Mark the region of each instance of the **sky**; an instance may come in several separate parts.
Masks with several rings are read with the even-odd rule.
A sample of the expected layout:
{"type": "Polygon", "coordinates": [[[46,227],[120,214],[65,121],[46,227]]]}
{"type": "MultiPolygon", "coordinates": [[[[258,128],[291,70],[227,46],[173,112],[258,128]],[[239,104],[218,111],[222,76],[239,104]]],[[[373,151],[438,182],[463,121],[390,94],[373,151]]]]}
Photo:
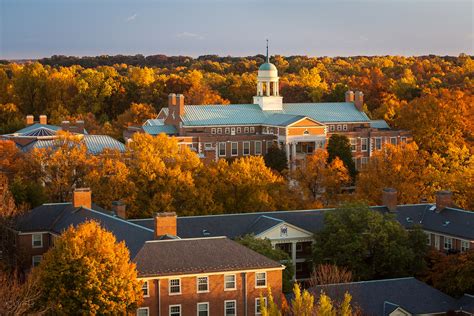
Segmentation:
{"type": "Polygon", "coordinates": [[[48,57],[54,55],[90,56],[123,54],[128,55],[140,54],[147,55],[159,54],[197,56],[211,54],[223,56],[247,56],[265,53],[265,38],[270,40],[270,54],[323,56],[386,55],[425,55],[429,54],[457,56],[461,53],[474,54],[474,0],[305,0],[125,0],[0,0],[0,59],[24,59],[48,57]]]}

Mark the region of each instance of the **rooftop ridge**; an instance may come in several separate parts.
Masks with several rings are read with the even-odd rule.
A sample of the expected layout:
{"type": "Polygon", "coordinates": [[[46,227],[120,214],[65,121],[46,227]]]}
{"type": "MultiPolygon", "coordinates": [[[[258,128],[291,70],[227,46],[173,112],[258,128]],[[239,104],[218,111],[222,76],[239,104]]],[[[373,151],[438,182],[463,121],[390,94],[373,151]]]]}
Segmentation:
{"type": "Polygon", "coordinates": [[[86,210],[90,211],[103,216],[117,220],[128,224],[138,228],[143,229],[149,232],[154,232],[154,230],[150,229],[140,225],[133,223],[130,222],[117,216],[113,216],[105,213],[88,208],[84,207],[80,207],[86,210]]]}
{"type": "Polygon", "coordinates": [[[319,287],[330,286],[334,286],[346,284],[357,284],[368,283],[385,282],[401,280],[406,280],[413,279],[419,281],[414,277],[402,277],[400,278],[396,278],[384,279],[374,280],[358,281],[352,282],[336,283],[320,285],[318,285],[319,287]]]}
{"type": "Polygon", "coordinates": [[[205,240],[216,239],[229,239],[225,236],[216,236],[212,237],[204,237],[186,238],[175,239],[157,240],[149,240],[144,243],[168,242],[179,241],[205,240]]]}

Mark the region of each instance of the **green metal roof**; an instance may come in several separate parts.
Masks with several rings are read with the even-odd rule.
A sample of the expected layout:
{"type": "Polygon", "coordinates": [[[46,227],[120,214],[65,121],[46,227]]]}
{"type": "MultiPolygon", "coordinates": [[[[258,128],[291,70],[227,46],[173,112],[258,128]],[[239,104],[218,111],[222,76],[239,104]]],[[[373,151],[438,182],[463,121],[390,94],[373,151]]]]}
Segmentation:
{"type": "Polygon", "coordinates": [[[141,127],[145,133],[152,135],[157,135],[163,133],[167,134],[168,135],[173,135],[178,133],[176,129],[173,125],[145,125],[141,127]]]}
{"type": "Polygon", "coordinates": [[[371,120],[370,122],[370,126],[373,128],[382,129],[390,129],[390,127],[385,120],[371,120]]]}
{"type": "Polygon", "coordinates": [[[52,125],[35,123],[26,127],[15,132],[15,134],[23,134],[31,132],[38,129],[48,129],[52,131],[57,131],[61,129],[61,127],[52,125]]]}
{"type": "Polygon", "coordinates": [[[271,63],[267,62],[263,64],[259,67],[259,70],[270,71],[277,71],[277,70],[276,66],[271,63]]]}
{"type": "MultiPolygon", "coordinates": [[[[267,125],[286,126],[304,117],[308,117],[314,120],[322,123],[337,122],[368,122],[370,121],[366,114],[357,110],[353,103],[347,102],[340,103],[301,103],[283,104],[283,111],[262,111],[258,104],[206,105],[185,105],[185,113],[182,117],[183,125],[188,126],[236,125],[267,125]]],[[[163,108],[164,113],[167,114],[168,108],[163,108]]]]}

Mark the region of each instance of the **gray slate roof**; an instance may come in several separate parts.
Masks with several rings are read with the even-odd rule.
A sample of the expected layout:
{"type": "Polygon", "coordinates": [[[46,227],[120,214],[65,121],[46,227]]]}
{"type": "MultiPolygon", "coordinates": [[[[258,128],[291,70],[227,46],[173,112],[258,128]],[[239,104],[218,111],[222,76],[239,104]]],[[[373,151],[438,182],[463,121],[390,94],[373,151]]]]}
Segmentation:
{"type": "Polygon", "coordinates": [[[453,311],[458,310],[460,306],[459,302],[453,298],[418,280],[412,277],[392,279],[368,281],[319,286],[310,290],[317,295],[323,291],[333,299],[340,302],[343,298],[345,291],[349,292],[352,296],[352,306],[356,305],[360,307],[364,315],[375,316],[381,315],[386,316],[399,307],[413,314],[424,314],[453,311]]]}
{"type": "Polygon", "coordinates": [[[111,215],[106,214],[102,209],[94,205],[92,207],[95,209],[82,208],[74,208],[71,203],[55,203],[51,204],[44,204],[29,211],[17,219],[15,225],[16,230],[22,232],[29,232],[48,231],[59,235],[71,225],[76,226],[88,220],[95,220],[99,222],[103,228],[113,233],[118,241],[124,241],[130,252],[131,259],[133,258],[146,240],[150,240],[154,238],[154,234],[153,230],[135,224],[111,215]]]}
{"type": "MultiPolygon", "coordinates": [[[[324,213],[332,209],[315,210],[282,211],[215,215],[179,217],[177,218],[178,234],[181,238],[188,238],[208,236],[226,236],[232,239],[247,234],[258,234],[272,227],[277,225],[283,221],[313,233],[322,230],[324,223],[324,213]],[[205,229],[206,234],[202,234],[205,229]]],[[[414,205],[399,205],[395,216],[402,226],[410,228],[417,224],[427,230],[474,241],[474,212],[461,210],[453,208],[447,208],[440,213],[430,210],[433,204],[418,204],[414,205]]],[[[135,223],[153,229],[153,219],[130,220],[135,223]]],[[[371,209],[387,214],[388,209],[382,205],[371,209]]]]}
{"type": "Polygon", "coordinates": [[[53,125],[45,124],[34,123],[34,124],[28,126],[15,132],[15,134],[27,134],[39,129],[48,129],[52,131],[57,131],[62,129],[60,128],[62,127],[53,125]]]}
{"type": "Polygon", "coordinates": [[[258,269],[281,268],[281,264],[270,259],[236,242],[224,237],[219,237],[215,238],[183,239],[152,241],[146,242],[142,249],[138,253],[134,260],[136,262],[140,277],[158,276],[220,272],[253,269],[258,269]]]}

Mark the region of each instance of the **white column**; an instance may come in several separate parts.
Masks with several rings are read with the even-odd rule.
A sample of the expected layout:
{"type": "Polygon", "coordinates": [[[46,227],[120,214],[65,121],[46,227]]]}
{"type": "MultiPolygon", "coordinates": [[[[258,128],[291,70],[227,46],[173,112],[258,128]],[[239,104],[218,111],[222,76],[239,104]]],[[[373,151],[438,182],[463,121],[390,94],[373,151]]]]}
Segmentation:
{"type": "Polygon", "coordinates": [[[290,150],[289,143],[286,143],[285,145],[285,149],[288,163],[290,163],[290,150]]]}
{"type": "Polygon", "coordinates": [[[292,160],[295,161],[296,159],[296,143],[292,143],[292,160]]]}
{"type": "Polygon", "coordinates": [[[292,262],[294,271],[295,271],[293,276],[293,280],[297,279],[296,278],[296,242],[292,242],[292,262]]]}
{"type": "Polygon", "coordinates": [[[270,96],[270,89],[271,91],[270,86],[270,81],[267,81],[266,84],[267,89],[266,90],[266,95],[269,96],[270,96]]]}

